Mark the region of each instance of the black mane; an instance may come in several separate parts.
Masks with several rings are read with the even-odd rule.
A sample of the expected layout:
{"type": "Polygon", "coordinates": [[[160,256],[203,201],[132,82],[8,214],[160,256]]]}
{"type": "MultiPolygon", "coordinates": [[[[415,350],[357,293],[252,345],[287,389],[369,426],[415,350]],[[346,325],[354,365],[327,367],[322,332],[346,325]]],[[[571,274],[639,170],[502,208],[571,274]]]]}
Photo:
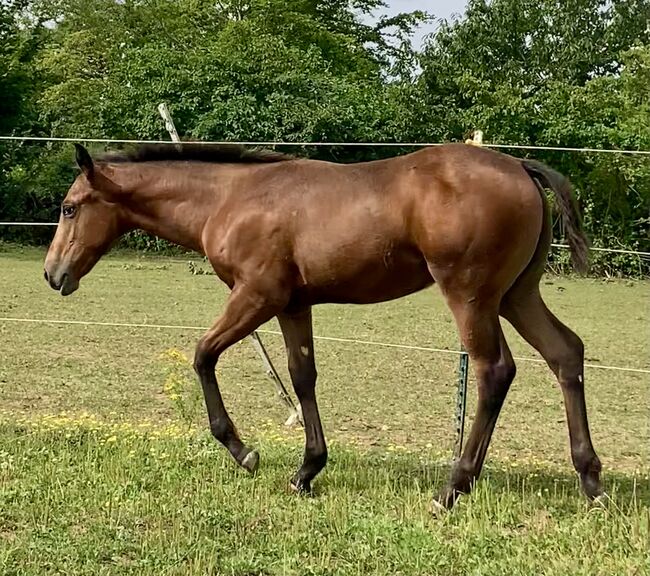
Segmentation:
{"type": "Polygon", "coordinates": [[[205,145],[201,144],[169,143],[171,144],[147,144],[123,151],[109,152],[97,157],[96,161],[114,163],[164,161],[186,161],[234,163],[267,163],[291,160],[293,156],[274,151],[262,149],[250,149],[238,144],[205,145]]]}

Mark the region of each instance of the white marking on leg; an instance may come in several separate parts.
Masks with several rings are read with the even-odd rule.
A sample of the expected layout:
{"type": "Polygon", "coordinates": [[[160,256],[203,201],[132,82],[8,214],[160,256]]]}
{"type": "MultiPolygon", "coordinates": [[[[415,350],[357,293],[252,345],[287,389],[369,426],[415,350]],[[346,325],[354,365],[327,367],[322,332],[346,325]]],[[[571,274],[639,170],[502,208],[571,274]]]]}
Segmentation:
{"type": "Polygon", "coordinates": [[[584,375],[580,374],[578,376],[578,382],[582,384],[583,382],[583,376],[584,375]]]}
{"type": "Polygon", "coordinates": [[[449,512],[446,507],[435,499],[433,499],[430,504],[429,512],[432,514],[434,518],[440,518],[449,512]]]}
{"type": "Polygon", "coordinates": [[[249,472],[253,473],[257,470],[259,463],[259,454],[253,450],[247,454],[241,462],[241,466],[248,470],[249,472]]]}
{"type": "Polygon", "coordinates": [[[310,352],[309,349],[310,348],[306,346],[302,346],[301,345],[300,350],[303,356],[308,357],[310,352]]]}

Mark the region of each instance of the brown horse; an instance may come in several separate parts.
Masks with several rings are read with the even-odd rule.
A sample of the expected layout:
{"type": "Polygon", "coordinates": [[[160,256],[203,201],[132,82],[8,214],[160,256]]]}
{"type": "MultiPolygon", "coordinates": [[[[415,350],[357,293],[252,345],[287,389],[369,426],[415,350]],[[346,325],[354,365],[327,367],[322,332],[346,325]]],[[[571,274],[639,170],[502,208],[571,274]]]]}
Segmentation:
{"type": "Polygon", "coordinates": [[[584,393],[582,340],[548,311],[538,290],[551,240],[551,220],[542,185],[552,189],[557,197],[576,268],[585,269],[588,250],[568,180],[543,164],[463,144],[450,144],[389,159],[348,165],[290,157],[274,152],[249,150],[237,147],[158,146],[104,156],[94,161],[83,147],[77,144],[77,162],[81,170],[62,204],[59,224],[45,261],[45,280],[63,295],[70,294],[114,241],[128,230],[141,229],[206,255],[219,278],[232,289],[223,314],[198,342],[194,364],[203,389],[211,431],[241,466],[252,472],[257,468],[259,455],[242,442],[224,406],[214,371],[222,352],[277,315],[286,345],[291,379],[304,416],[306,443],[303,463],[290,483],[297,492],[310,491],[313,478],[324,468],[328,456],[315,395],[316,372],[313,349],[311,306],[320,303],[373,303],[398,298],[437,283],[454,316],[463,343],[471,357],[478,384],[478,409],[466,446],[437,502],[450,508],[460,493],[467,493],[479,476],[497,418],[515,373],[515,366],[500,325],[501,315],[542,355],[559,380],[566,408],[573,463],[589,498],[601,495],[600,464],[590,439],[584,393]]]}

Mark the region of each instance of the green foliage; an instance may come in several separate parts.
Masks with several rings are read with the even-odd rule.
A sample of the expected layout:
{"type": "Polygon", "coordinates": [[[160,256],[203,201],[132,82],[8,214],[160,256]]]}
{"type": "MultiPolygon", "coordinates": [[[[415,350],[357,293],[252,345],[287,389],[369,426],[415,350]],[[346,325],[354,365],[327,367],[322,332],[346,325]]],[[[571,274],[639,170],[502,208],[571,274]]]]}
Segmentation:
{"type": "Polygon", "coordinates": [[[163,364],[164,380],[163,393],[172,406],[177,417],[186,425],[191,426],[196,423],[199,417],[203,415],[204,405],[203,397],[200,389],[196,384],[196,378],[191,362],[185,353],[175,348],[171,348],[160,354],[160,359],[163,364]]]}
{"type": "MultiPolygon", "coordinates": [[[[462,20],[442,23],[418,54],[409,43],[409,33],[428,16],[418,11],[367,23],[366,16],[385,4],[380,0],[317,2],[313,0],[124,0],[24,0],[0,5],[0,132],[75,137],[168,138],[157,112],[157,104],[167,101],[178,128],[186,138],[228,140],[347,141],[425,141],[462,140],[479,127],[488,142],[589,147],[650,149],[650,106],[646,89],[650,81],[649,0],[544,0],[533,3],[516,0],[471,0],[462,20]]],[[[650,166],[642,158],[611,155],[534,152],[534,156],[569,175],[576,189],[594,245],[650,249],[648,214],[650,210],[650,166]]],[[[71,180],[71,147],[0,143],[0,219],[33,220],[55,216],[56,208],[71,180]]],[[[366,160],[402,152],[394,149],[312,148],[297,150],[310,156],[341,161],[366,160]]],[[[49,231],[1,230],[2,238],[45,241],[49,231]]],[[[131,246],[156,250],[168,246],[141,233],[126,239],[131,246]]]]}
{"type": "MultiPolygon", "coordinates": [[[[29,130],[36,116],[36,102],[39,86],[37,75],[34,65],[34,58],[40,48],[45,32],[36,27],[21,23],[20,15],[22,7],[19,2],[5,1],[0,4],[0,134],[4,135],[24,132],[29,130]]],[[[16,220],[37,218],[43,215],[44,205],[34,197],[34,187],[25,185],[36,157],[35,150],[16,144],[1,144],[0,149],[0,220],[16,220]]],[[[0,231],[3,239],[19,239],[24,236],[24,231],[9,229],[0,231]]],[[[43,169],[59,179],[56,158],[43,169]]]]}

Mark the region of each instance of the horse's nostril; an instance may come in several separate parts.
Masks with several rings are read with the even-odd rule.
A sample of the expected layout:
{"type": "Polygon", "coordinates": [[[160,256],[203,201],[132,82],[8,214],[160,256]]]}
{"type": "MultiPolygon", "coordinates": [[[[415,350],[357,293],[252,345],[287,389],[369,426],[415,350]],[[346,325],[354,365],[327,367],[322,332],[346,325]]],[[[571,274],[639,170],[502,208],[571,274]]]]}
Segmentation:
{"type": "Polygon", "coordinates": [[[59,290],[61,286],[61,282],[57,284],[57,283],[54,276],[49,274],[47,270],[44,270],[44,277],[52,289],[59,290]]]}

